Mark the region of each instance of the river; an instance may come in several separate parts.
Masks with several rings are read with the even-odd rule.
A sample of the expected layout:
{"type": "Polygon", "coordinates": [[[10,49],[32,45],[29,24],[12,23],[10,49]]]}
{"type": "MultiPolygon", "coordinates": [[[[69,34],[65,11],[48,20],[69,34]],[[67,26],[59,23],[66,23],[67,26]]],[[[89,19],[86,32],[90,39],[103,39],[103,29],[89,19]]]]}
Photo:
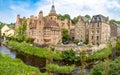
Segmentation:
{"type": "Polygon", "coordinates": [[[8,54],[11,58],[15,59],[16,57],[16,52],[15,51],[11,51],[11,50],[4,46],[0,46],[0,53],[4,54],[8,54]]]}
{"type": "MultiPolygon", "coordinates": [[[[30,65],[35,67],[39,67],[40,71],[45,72],[45,69],[40,69],[44,67],[45,67],[45,62],[44,64],[45,60],[46,59],[42,59],[35,56],[28,55],[21,53],[16,53],[16,52],[11,50],[4,46],[0,46],[0,53],[4,54],[8,54],[11,58],[15,59],[16,58],[20,58],[25,64],[30,65]]],[[[79,67],[74,68],[76,69],[70,74],[73,75],[80,75],[79,67]]],[[[85,73],[88,74],[90,73],[90,69],[85,69],[85,73]]],[[[56,74],[52,74],[55,75],[60,75],[58,74],[54,73],[56,74]]]]}

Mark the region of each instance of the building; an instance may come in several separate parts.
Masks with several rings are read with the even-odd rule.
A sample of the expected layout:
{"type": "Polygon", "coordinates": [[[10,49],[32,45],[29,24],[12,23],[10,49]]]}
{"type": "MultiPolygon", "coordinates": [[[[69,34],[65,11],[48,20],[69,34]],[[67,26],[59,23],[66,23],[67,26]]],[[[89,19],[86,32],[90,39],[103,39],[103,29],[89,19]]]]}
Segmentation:
{"type": "Polygon", "coordinates": [[[4,25],[1,29],[1,36],[13,36],[14,34],[14,29],[6,25],[4,25]]]}
{"type": "Polygon", "coordinates": [[[89,43],[92,44],[96,44],[107,43],[107,42],[110,38],[110,31],[109,18],[107,17],[102,16],[104,15],[96,15],[92,17],[89,27],[89,43]]]}
{"type": "Polygon", "coordinates": [[[112,23],[110,24],[111,32],[111,37],[120,37],[120,25],[119,25],[116,23],[112,23]]]}
{"type": "Polygon", "coordinates": [[[89,19],[85,17],[81,16],[80,15],[77,23],[76,22],[75,29],[74,28],[75,32],[74,35],[75,33],[74,39],[77,40],[81,41],[82,42],[88,39],[89,35],[88,37],[88,31],[89,19]]]}
{"type": "MultiPolygon", "coordinates": [[[[27,28],[25,33],[26,37],[30,37],[34,39],[34,44],[41,45],[48,45],[52,44],[50,45],[55,45],[60,42],[62,41],[62,37],[61,33],[62,35],[62,30],[63,28],[68,29],[70,29],[70,22],[66,19],[63,21],[61,21],[61,20],[57,18],[57,15],[54,4],[53,4],[51,8],[50,13],[49,12],[48,17],[44,17],[43,14],[43,13],[44,12],[40,11],[37,17],[33,16],[34,15],[30,16],[31,17],[27,19],[27,25],[26,29],[27,28]]],[[[21,24],[22,26],[22,18],[20,18],[20,15],[17,15],[17,19],[15,28],[17,29],[21,24]]]]}

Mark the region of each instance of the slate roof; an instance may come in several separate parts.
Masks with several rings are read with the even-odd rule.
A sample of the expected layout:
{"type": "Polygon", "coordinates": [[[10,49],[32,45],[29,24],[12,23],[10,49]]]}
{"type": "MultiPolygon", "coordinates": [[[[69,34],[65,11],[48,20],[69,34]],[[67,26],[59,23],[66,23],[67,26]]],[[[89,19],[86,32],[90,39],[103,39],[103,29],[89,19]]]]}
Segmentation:
{"type": "Polygon", "coordinates": [[[85,23],[90,21],[89,20],[89,19],[83,16],[81,16],[81,18],[85,23]]]}
{"type": "Polygon", "coordinates": [[[107,23],[108,19],[109,21],[108,17],[106,17],[100,14],[101,15],[94,15],[91,20],[92,23],[101,22],[107,23]]]}

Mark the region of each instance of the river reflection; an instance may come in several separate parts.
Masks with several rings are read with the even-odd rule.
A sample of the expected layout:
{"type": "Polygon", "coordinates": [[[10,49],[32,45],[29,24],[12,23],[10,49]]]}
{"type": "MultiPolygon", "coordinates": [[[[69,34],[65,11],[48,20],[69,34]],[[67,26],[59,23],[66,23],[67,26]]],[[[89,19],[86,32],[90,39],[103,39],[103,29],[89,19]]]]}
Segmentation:
{"type": "Polygon", "coordinates": [[[8,54],[11,58],[15,59],[16,57],[16,52],[14,51],[9,50],[8,48],[4,46],[0,46],[0,53],[4,54],[8,54]]]}

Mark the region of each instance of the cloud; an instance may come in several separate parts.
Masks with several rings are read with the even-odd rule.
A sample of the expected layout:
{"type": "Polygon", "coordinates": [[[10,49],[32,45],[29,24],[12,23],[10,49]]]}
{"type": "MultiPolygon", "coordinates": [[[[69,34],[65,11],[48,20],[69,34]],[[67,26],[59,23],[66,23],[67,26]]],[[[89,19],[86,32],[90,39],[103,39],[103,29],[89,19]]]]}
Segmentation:
{"type": "MultiPolygon", "coordinates": [[[[72,18],[79,15],[84,15],[88,14],[92,16],[94,15],[101,14],[105,16],[109,16],[111,20],[112,18],[115,19],[120,20],[120,14],[119,16],[120,10],[120,4],[119,0],[55,0],[55,8],[57,12],[57,14],[70,14],[72,18]]],[[[14,20],[15,23],[16,17],[16,15],[19,14],[23,17],[23,16],[30,17],[28,16],[33,15],[37,16],[40,10],[43,10],[44,16],[48,15],[49,11],[50,13],[51,6],[51,2],[52,4],[51,0],[38,0],[37,2],[33,3],[27,2],[23,2],[19,3],[16,5],[17,4],[12,4],[9,6],[11,11],[13,12],[11,14],[15,15],[15,17],[12,18],[14,19],[10,19],[8,18],[10,22],[14,20]]]]}

